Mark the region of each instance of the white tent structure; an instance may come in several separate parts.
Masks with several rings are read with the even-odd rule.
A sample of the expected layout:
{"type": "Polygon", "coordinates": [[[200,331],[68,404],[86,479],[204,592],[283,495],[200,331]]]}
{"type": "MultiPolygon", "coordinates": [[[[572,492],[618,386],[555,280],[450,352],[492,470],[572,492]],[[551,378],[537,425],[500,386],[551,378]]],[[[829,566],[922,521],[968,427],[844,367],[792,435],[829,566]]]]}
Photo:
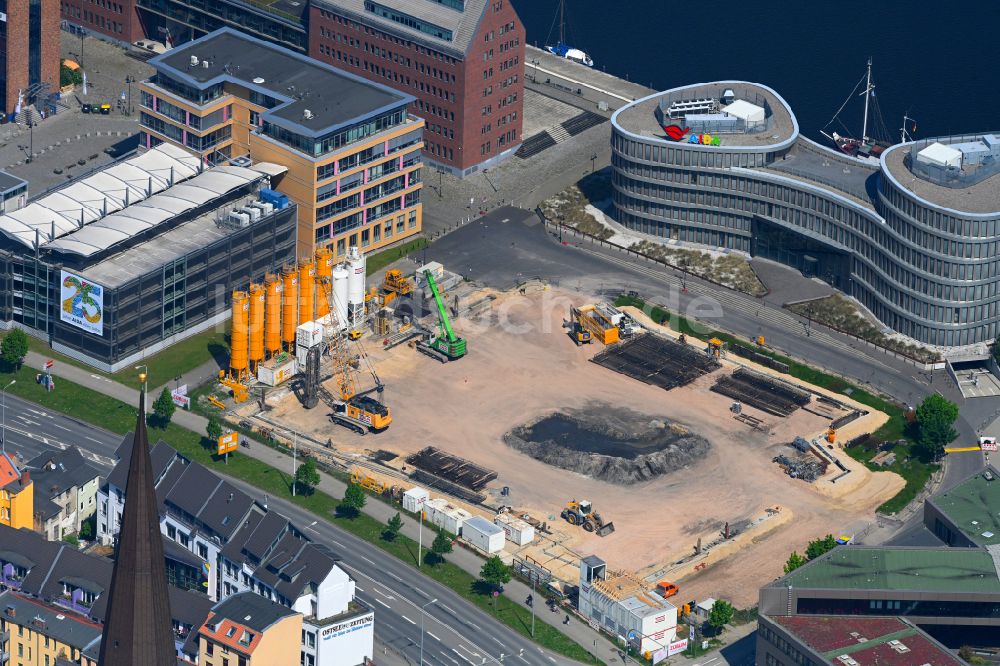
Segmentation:
{"type": "Polygon", "coordinates": [[[962,164],[962,152],[939,142],[934,142],[917,153],[917,161],[943,167],[956,167],[960,168],[962,164]]]}
{"type": "Polygon", "coordinates": [[[738,100],[723,108],[723,111],[744,121],[749,124],[761,123],[765,121],[765,110],[764,108],[743,100],[738,100]]]}

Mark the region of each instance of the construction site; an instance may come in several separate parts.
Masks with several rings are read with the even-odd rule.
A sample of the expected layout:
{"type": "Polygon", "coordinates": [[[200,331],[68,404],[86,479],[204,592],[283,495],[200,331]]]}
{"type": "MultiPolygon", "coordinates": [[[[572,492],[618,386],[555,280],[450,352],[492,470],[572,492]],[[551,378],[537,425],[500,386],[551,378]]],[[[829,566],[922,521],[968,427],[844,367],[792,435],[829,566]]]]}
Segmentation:
{"type": "Polygon", "coordinates": [[[720,340],[694,341],[655,323],[638,310],[588,301],[586,295],[531,281],[505,293],[481,287],[435,263],[365,277],[364,255],[352,250],[348,263],[334,267],[322,250],[315,257],[234,295],[233,361],[213,399],[230,419],[284,442],[295,440],[299,453],[353,473],[370,490],[390,494],[434,523],[490,553],[497,549],[521,571],[557,586],[578,584],[580,560],[593,554],[652,589],[666,579],[694,599],[724,594],[738,604],[751,605],[759,585],[778,576],[788,553],[818,535],[845,530],[870,520],[876,507],[899,491],[904,481],[893,473],[869,471],[842,452],[842,443],[877,429],[887,418],[843,396],[804,384],[752,358],[753,349],[732,350],[720,340]],[[503,525],[509,543],[498,546],[489,530],[461,527],[476,515],[503,525]],[[532,539],[510,538],[511,522],[531,530],[532,539]]]}

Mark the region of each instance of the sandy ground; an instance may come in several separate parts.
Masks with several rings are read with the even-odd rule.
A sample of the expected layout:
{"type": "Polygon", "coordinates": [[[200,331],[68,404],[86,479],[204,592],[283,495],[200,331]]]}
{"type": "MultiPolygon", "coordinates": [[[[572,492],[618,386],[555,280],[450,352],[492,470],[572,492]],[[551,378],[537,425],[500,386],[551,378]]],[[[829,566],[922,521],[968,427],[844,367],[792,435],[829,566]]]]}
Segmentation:
{"type": "Polygon", "coordinates": [[[771,427],[767,435],[733,420],[728,398],[708,391],[718,374],[732,370],[730,365],[683,388],[665,391],[612,372],[588,361],[602,346],[574,346],[562,327],[570,303],[583,304],[582,294],[549,289],[525,296],[516,293],[501,295],[482,319],[455,321],[457,332],[468,340],[469,355],[456,363],[440,364],[404,346],[385,352],[368,345],[379,376],[386,385],[385,399],[392,409],[393,424],[384,434],[362,436],[329,425],[323,409],[305,411],[290,394],[274,407],[268,417],[286,421],[324,441],[330,436],[340,451],[386,449],[405,455],[431,444],[499,472],[494,487],[509,486],[511,495],[503,501],[555,526],[578,555],[598,554],[614,569],[654,571],[691,553],[699,537],[707,541],[715,537],[726,523],[758,517],[769,507],[787,507],[794,520],[783,519],[778,527],[761,528],[754,547],[739,549],[721,563],[708,566],[684,582],[683,597],[723,596],[742,606],[754,604],[759,586],[779,575],[790,550],[802,550],[808,540],[855,525],[871,517],[873,509],[897,491],[902,481],[892,474],[872,474],[863,469],[834,492],[819,492],[818,486],[789,478],[770,460],[797,435],[813,438],[824,431],[829,420],[801,410],[784,419],[744,407],[771,427]],[[512,427],[536,417],[569,407],[579,408],[596,400],[679,421],[710,440],[714,447],[700,463],[637,486],[619,487],[552,467],[509,449],[500,438],[512,427]],[[615,522],[616,533],[603,539],[561,523],[557,514],[570,498],[590,499],[604,518],[615,522]]]}

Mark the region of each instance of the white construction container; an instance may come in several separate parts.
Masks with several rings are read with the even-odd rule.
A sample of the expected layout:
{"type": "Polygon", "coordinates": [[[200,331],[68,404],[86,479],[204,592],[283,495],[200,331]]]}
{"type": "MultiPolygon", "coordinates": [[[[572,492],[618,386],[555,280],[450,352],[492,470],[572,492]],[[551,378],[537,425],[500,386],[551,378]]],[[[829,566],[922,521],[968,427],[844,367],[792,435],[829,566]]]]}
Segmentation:
{"type": "Polygon", "coordinates": [[[426,279],[425,272],[430,271],[436,281],[439,282],[444,276],[444,269],[443,265],[436,261],[432,261],[418,268],[415,274],[416,283],[419,288],[423,288],[426,284],[426,279]]]}
{"type": "Polygon", "coordinates": [[[505,534],[502,528],[479,516],[475,516],[466,520],[462,528],[462,538],[474,546],[487,553],[492,554],[502,551],[505,541],[505,534]]]}
{"type": "Polygon", "coordinates": [[[462,527],[465,521],[472,517],[469,512],[448,503],[446,499],[436,498],[425,502],[425,509],[428,521],[446,532],[457,536],[461,534],[462,527]]]}
{"type": "Polygon", "coordinates": [[[277,386],[289,379],[296,374],[296,367],[297,363],[295,358],[290,358],[283,363],[279,364],[273,364],[269,362],[260,364],[257,371],[257,379],[262,383],[269,386],[277,386]]]}
{"type": "Polygon", "coordinates": [[[424,504],[429,500],[429,494],[427,490],[419,487],[415,487],[404,492],[402,502],[404,510],[412,513],[416,513],[424,509],[424,504]]]}
{"type": "Polygon", "coordinates": [[[494,517],[494,523],[504,530],[506,539],[519,546],[523,546],[533,541],[535,536],[534,527],[528,523],[522,520],[508,514],[499,514],[494,517]]]}
{"type": "Polygon", "coordinates": [[[299,347],[311,348],[321,343],[323,339],[323,326],[317,322],[311,321],[298,326],[296,330],[296,346],[299,347]]]}

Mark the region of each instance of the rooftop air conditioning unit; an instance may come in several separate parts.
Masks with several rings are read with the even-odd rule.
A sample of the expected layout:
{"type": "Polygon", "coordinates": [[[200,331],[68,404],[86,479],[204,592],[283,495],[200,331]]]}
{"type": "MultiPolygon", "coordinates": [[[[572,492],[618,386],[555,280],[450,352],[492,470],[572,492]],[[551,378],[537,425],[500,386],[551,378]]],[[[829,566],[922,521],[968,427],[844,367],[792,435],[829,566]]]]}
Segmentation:
{"type": "Polygon", "coordinates": [[[195,55],[191,55],[190,58],[190,66],[193,67],[197,67],[199,63],[199,58],[195,55]]]}
{"type": "Polygon", "coordinates": [[[204,69],[208,69],[210,66],[210,62],[207,60],[203,60],[202,63],[202,65],[204,69]]]}
{"type": "Polygon", "coordinates": [[[309,120],[313,119],[314,116],[311,110],[307,109],[306,108],[303,112],[303,117],[305,120],[309,120]]]}

